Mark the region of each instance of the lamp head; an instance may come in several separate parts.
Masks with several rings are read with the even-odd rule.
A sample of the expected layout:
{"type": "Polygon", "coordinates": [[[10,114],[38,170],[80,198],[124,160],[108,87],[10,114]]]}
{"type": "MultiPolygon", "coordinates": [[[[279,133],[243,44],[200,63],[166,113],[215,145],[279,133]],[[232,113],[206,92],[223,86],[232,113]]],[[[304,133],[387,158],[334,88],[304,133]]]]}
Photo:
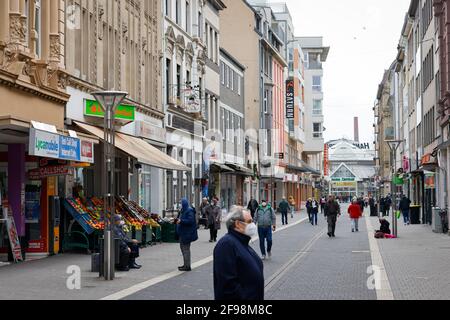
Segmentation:
{"type": "Polygon", "coordinates": [[[109,107],[113,110],[115,110],[122,102],[126,97],[128,94],[127,92],[117,91],[100,91],[96,92],[91,93],[94,97],[99,103],[103,110],[104,111],[106,111],[109,107]]]}

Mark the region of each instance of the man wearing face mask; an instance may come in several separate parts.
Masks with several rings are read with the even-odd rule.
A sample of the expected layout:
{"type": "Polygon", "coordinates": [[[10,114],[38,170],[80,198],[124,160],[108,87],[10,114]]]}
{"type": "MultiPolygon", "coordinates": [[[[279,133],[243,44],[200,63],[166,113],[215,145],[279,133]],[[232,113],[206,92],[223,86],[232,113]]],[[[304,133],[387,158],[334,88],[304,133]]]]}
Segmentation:
{"type": "Polygon", "coordinates": [[[249,245],[251,238],[257,235],[257,226],[252,221],[251,213],[242,207],[233,207],[225,222],[228,229],[228,234],[221,238],[214,250],[214,286],[215,300],[258,301],[264,300],[264,282],[263,263],[256,252],[249,245]]]}
{"type": "Polygon", "coordinates": [[[139,250],[138,241],[134,239],[130,239],[127,235],[123,229],[125,222],[120,215],[114,215],[113,218],[114,225],[113,230],[114,236],[116,239],[120,239],[120,262],[117,269],[120,271],[129,271],[129,269],[140,269],[142,266],[136,263],[136,258],[139,257],[139,250]]]}
{"type": "Polygon", "coordinates": [[[267,203],[267,201],[263,200],[261,205],[259,209],[258,209],[256,213],[255,220],[258,226],[258,232],[260,243],[260,248],[263,260],[267,259],[266,258],[266,252],[265,243],[267,240],[267,253],[269,258],[271,258],[272,242],[272,234],[276,229],[276,217],[275,213],[270,204],[267,203]]]}

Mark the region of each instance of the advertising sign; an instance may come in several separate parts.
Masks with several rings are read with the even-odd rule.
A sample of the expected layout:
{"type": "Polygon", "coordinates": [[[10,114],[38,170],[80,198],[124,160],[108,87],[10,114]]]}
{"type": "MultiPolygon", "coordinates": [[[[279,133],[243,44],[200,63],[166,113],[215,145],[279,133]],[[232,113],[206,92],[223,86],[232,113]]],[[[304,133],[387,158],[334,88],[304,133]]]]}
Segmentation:
{"type": "Polygon", "coordinates": [[[136,135],[139,137],[145,138],[161,142],[166,142],[166,130],[165,130],[150,123],[142,121],[136,121],[136,135]]]}
{"type": "Polygon", "coordinates": [[[58,166],[49,166],[31,170],[28,173],[28,178],[31,180],[41,180],[45,178],[55,176],[68,175],[72,173],[72,168],[68,166],[62,165],[58,166]]]}
{"type": "Polygon", "coordinates": [[[59,159],[77,161],[81,160],[80,159],[80,141],[79,139],[66,136],[59,136],[60,140],[60,146],[59,159]]]}
{"type": "Polygon", "coordinates": [[[433,173],[426,173],[425,176],[425,189],[434,189],[436,188],[435,181],[435,174],[433,173]]]}
{"type": "Polygon", "coordinates": [[[89,141],[81,140],[81,148],[80,153],[81,151],[80,160],[81,162],[92,163],[94,163],[94,143],[89,141]]]}
{"type": "Polygon", "coordinates": [[[326,178],[329,174],[329,148],[327,144],[325,144],[324,151],[324,175],[326,178]]]}
{"type": "Polygon", "coordinates": [[[20,244],[15,223],[13,216],[9,213],[8,206],[4,204],[3,207],[3,218],[6,222],[7,230],[10,243],[14,260],[14,262],[23,261],[22,253],[20,244]]]}
{"type": "Polygon", "coordinates": [[[59,136],[60,135],[44,131],[37,130],[33,128],[30,129],[29,150],[29,154],[31,155],[49,158],[54,158],[58,159],[60,152],[60,147],[59,136]]]}
{"type": "Polygon", "coordinates": [[[286,83],[286,118],[289,119],[294,119],[295,117],[295,89],[294,80],[287,80],[286,83]]]}
{"type": "MultiPolygon", "coordinates": [[[[102,108],[97,101],[93,100],[85,99],[84,114],[86,116],[99,117],[103,118],[105,113],[102,108]]],[[[135,121],[135,107],[130,105],[119,105],[115,112],[115,119],[125,120],[130,121],[135,121]]]]}

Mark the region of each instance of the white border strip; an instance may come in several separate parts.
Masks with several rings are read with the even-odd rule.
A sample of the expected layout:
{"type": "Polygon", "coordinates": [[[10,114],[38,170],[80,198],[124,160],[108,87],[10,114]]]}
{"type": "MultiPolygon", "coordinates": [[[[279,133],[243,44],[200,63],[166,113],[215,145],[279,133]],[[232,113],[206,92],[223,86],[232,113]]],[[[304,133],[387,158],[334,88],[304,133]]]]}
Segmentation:
{"type": "Polygon", "coordinates": [[[377,240],[374,236],[375,231],[372,225],[371,218],[367,217],[365,218],[367,227],[371,256],[372,260],[372,264],[380,268],[381,288],[376,290],[377,300],[394,300],[394,297],[386,271],[385,267],[379,248],[377,240]]]}

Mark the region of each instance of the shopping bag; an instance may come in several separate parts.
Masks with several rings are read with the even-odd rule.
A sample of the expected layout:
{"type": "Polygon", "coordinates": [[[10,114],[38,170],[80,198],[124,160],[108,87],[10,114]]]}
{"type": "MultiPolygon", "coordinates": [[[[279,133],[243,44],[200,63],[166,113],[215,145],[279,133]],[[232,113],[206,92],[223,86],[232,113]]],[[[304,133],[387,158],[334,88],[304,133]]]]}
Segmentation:
{"type": "Polygon", "coordinates": [[[401,212],[399,211],[397,211],[396,214],[397,219],[400,219],[401,217],[401,212]]]}

